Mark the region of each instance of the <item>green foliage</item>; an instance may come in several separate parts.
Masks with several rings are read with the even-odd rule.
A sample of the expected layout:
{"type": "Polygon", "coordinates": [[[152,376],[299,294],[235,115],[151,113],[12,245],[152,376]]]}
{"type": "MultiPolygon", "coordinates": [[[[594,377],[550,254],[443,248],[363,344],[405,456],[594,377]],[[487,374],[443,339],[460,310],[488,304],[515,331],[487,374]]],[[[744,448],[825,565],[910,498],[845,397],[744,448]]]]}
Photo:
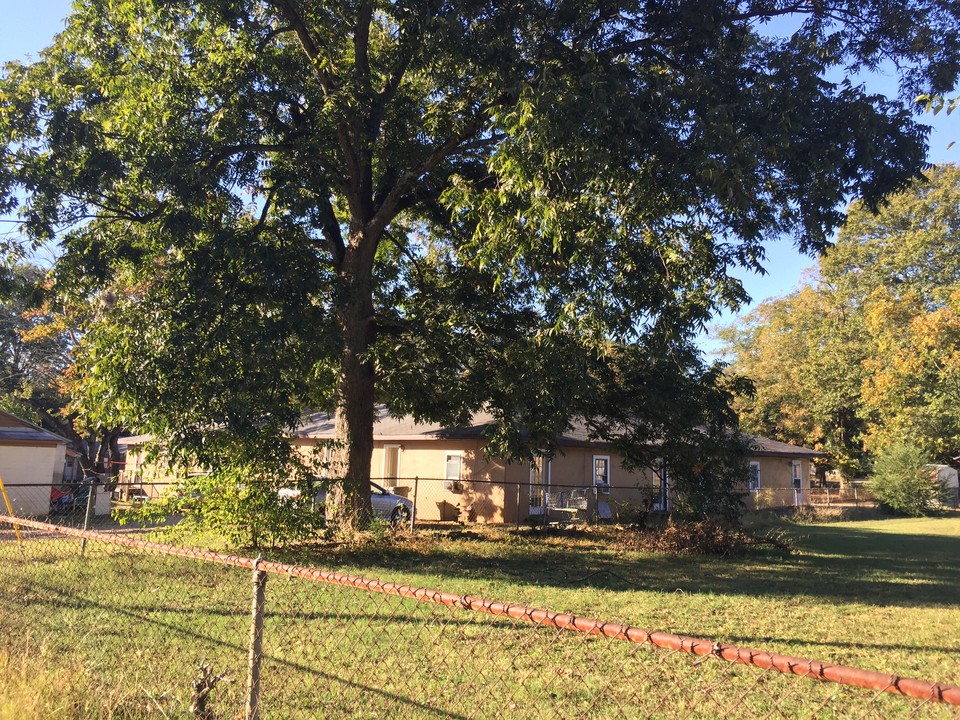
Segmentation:
{"type": "Polygon", "coordinates": [[[960,454],[960,421],[956,412],[960,397],[960,259],[956,249],[960,243],[960,168],[948,165],[930,169],[927,181],[915,183],[909,190],[891,196],[885,208],[874,214],[864,203],[853,203],[835,244],[821,259],[819,272],[807,286],[785,297],[764,303],[723,336],[735,358],[732,369],[754,381],[756,395],[741,403],[741,418],[749,431],[783,438],[830,453],[833,464],[849,478],[863,473],[869,464],[869,455],[910,437],[932,458],[945,462],[960,454]]]}
{"type": "Polygon", "coordinates": [[[737,404],[741,420],[747,432],[773,437],[829,453],[832,465],[848,477],[855,477],[865,470],[865,456],[862,445],[866,426],[861,409],[861,390],[864,378],[863,362],[868,350],[864,344],[862,319],[829,286],[817,285],[803,288],[784,297],[762,303],[739,324],[724,331],[722,336],[734,358],[731,371],[751,380],[755,390],[752,396],[741,395],[737,404]]]}
{"type": "Polygon", "coordinates": [[[960,106],[960,95],[950,98],[940,95],[925,95],[917,96],[916,102],[922,104],[927,112],[931,112],[935,115],[942,111],[946,111],[947,116],[960,106]]]}
{"type": "Polygon", "coordinates": [[[38,423],[43,420],[41,410],[49,412],[64,405],[64,401],[57,380],[66,363],[68,346],[63,337],[42,336],[31,342],[28,337],[49,318],[40,312],[39,287],[45,274],[40,268],[31,264],[13,262],[0,265],[0,388],[5,396],[3,408],[38,423]]]}
{"type": "Polygon", "coordinates": [[[231,546],[253,548],[270,547],[311,538],[324,524],[324,516],[314,504],[314,495],[320,487],[319,480],[306,464],[292,458],[286,466],[274,464],[272,473],[267,471],[264,463],[244,467],[238,464],[216,467],[207,473],[186,475],[167,489],[161,497],[147,501],[138,507],[120,512],[120,520],[147,523],[163,522],[171,517],[181,518],[177,526],[177,532],[199,532],[210,530],[224,538],[231,546]],[[299,490],[299,497],[290,497],[280,493],[281,489],[299,490]]]}
{"type": "Polygon", "coordinates": [[[0,407],[66,438],[76,452],[83,472],[109,477],[116,469],[109,461],[120,459],[116,439],[119,433],[116,417],[79,418],[69,400],[75,389],[77,344],[81,341],[82,329],[98,316],[97,305],[86,302],[65,303],[50,293],[48,273],[33,264],[11,260],[0,268],[0,393],[0,407]]]}
{"type": "Polygon", "coordinates": [[[0,81],[0,209],[17,209],[30,242],[60,238],[65,251],[56,271],[60,293],[106,301],[78,348],[76,408],[83,416],[156,433],[177,453],[244,468],[273,452],[305,408],[336,409],[340,444],[335,462],[347,492],[331,494],[332,514],[349,525],[366,514],[374,405],[446,423],[487,407],[496,417],[490,448],[516,458],[549,446],[573,414],[585,417],[623,444],[658,442],[706,508],[719,438],[715,399],[728,396],[718,370],[699,361],[690,340],[718,307],[735,306],[747,297],[730,268],[759,266],[767,239],[791,231],[802,250],[820,250],[842,218],[837,205],[853,193],[873,204],[917,175],[924,161],[924,130],[911,116],[912,103],[870,95],[850,82],[825,83],[826,73],[896,62],[904,95],[949,92],[960,70],[960,9],[931,0],[907,2],[830,0],[815,4],[734,2],[598,4],[594,2],[436,3],[94,0],[79,5],[54,43],[34,65],[8,64],[0,81]],[[673,380],[707,407],[707,434],[694,432],[704,413],[683,414],[670,406],[673,380]],[[231,459],[211,432],[246,439],[253,450],[231,459]],[[767,31],[767,18],[790,13],[798,29],[788,39],[767,31]],[[619,425],[603,420],[608,413],[629,419],[619,425]],[[633,347],[628,360],[608,348],[633,347]]]}
{"type": "Polygon", "coordinates": [[[870,488],[882,505],[899,513],[917,517],[928,514],[939,507],[945,497],[945,489],[929,464],[929,458],[920,447],[906,443],[898,443],[889,446],[878,456],[875,462],[870,488]]]}

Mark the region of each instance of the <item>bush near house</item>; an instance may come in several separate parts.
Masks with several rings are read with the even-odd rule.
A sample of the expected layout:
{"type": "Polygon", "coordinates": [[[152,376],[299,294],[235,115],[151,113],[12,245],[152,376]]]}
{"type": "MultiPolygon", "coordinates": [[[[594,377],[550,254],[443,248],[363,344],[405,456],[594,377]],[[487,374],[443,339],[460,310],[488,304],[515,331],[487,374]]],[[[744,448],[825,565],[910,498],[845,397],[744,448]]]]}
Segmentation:
{"type": "Polygon", "coordinates": [[[916,517],[928,514],[937,509],[945,500],[945,489],[939,480],[936,473],[931,473],[928,459],[920,448],[908,443],[900,443],[887,447],[875,461],[873,477],[869,485],[881,506],[896,512],[916,517]]]}

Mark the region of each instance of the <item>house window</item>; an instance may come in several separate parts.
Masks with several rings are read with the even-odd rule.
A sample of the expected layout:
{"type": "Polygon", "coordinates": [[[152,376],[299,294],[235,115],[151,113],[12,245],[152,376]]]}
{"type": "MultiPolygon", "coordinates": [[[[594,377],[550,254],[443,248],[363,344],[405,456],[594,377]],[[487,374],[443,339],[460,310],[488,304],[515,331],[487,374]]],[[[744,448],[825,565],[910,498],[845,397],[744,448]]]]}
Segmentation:
{"type": "Polygon", "coordinates": [[[462,490],[461,480],[462,464],[462,456],[457,453],[446,453],[445,461],[444,488],[449,491],[458,492],[462,490]]]}
{"type": "Polygon", "coordinates": [[[794,505],[798,506],[803,503],[802,467],[802,463],[798,460],[794,460],[792,463],[792,482],[794,493],[794,505]]]}
{"type": "Polygon", "coordinates": [[[792,480],[794,489],[802,489],[802,466],[801,461],[795,460],[792,463],[792,480]]]}
{"type": "Polygon", "coordinates": [[[399,469],[400,445],[385,445],[383,449],[383,471],[382,476],[385,481],[394,481],[394,482],[384,482],[388,485],[394,485],[399,476],[399,469]]]}
{"type": "Polygon", "coordinates": [[[319,477],[322,479],[328,479],[331,475],[331,470],[333,459],[333,454],[331,450],[331,444],[325,441],[322,445],[318,445],[314,450],[314,463],[319,455],[319,477]]]}
{"type": "Polygon", "coordinates": [[[608,495],[610,491],[610,460],[609,456],[593,456],[593,465],[594,469],[593,478],[593,482],[598,491],[608,495]]]}
{"type": "Polygon", "coordinates": [[[760,490],[760,466],[759,462],[750,462],[749,471],[748,489],[752,492],[760,490]]]}

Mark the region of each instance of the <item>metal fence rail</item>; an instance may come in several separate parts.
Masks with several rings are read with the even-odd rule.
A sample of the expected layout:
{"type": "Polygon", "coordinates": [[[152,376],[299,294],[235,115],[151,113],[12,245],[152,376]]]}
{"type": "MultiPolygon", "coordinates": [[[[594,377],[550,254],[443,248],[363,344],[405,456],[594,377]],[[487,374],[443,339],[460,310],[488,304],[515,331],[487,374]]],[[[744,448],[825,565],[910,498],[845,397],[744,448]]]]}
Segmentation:
{"type": "Polygon", "coordinates": [[[92,532],[0,516],[0,652],[50,655],[88,696],[87,710],[76,717],[334,718],[343,717],[521,718],[842,717],[957,717],[960,701],[958,688],[510,604],[298,566],[145,541],[138,533],[92,532]],[[15,522],[23,538],[19,544],[12,529],[15,522]]]}
{"type": "MultiPolygon", "coordinates": [[[[371,493],[374,517],[393,524],[408,524],[412,530],[421,525],[490,523],[514,526],[584,523],[644,524],[651,517],[673,507],[673,496],[663,488],[640,486],[603,488],[555,478],[548,484],[532,485],[528,482],[511,482],[477,479],[453,481],[440,478],[414,477],[376,479],[371,493]]],[[[106,484],[73,483],[54,487],[6,482],[13,515],[42,515],[48,512],[61,524],[97,524],[117,510],[130,510],[171,497],[195,492],[178,481],[111,482],[106,484]]],[[[809,508],[829,508],[833,511],[878,507],[875,496],[864,487],[828,488],[766,485],[760,488],[744,488],[740,495],[746,510],[791,512],[809,508]]],[[[957,488],[951,488],[944,494],[943,509],[958,507],[957,488]]],[[[313,509],[322,514],[322,498],[326,496],[321,490],[313,500],[313,509]]],[[[272,483],[268,492],[279,498],[289,490],[272,483]]]]}

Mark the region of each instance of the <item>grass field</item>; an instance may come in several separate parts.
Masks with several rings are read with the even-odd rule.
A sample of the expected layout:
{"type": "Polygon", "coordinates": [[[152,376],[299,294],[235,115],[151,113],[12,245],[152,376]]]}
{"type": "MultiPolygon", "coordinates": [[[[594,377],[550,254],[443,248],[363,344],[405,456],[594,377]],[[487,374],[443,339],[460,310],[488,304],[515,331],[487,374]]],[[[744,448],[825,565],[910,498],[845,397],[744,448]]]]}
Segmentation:
{"type": "Polygon", "coordinates": [[[475,539],[426,539],[386,548],[341,549],[321,556],[320,564],[348,571],[462,593],[499,598],[658,629],[885,671],[905,668],[960,685],[960,517],[944,518],[786,526],[797,547],[792,554],[765,548],[731,559],[632,552],[605,534],[540,538],[528,535],[497,541],[476,533],[475,539]]]}
{"type": "MultiPolygon", "coordinates": [[[[960,685],[960,516],[946,518],[785,526],[797,545],[793,553],[763,547],[731,560],[632,551],[629,534],[606,530],[558,533],[469,531],[396,537],[393,542],[304,548],[286,559],[380,579],[540,607],[819,660],[960,685]]],[[[265,692],[273,707],[298,708],[273,717],[422,717],[645,717],[714,717],[739,704],[738,714],[795,717],[897,717],[912,708],[895,697],[861,706],[870,696],[842,694],[831,701],[820,683],[738,673],[716,660],[694,668],[689,659],[604,640],[558,637],[554,630],[531,630],[509,622],[275,577],[268,584],[265,692]]],[[[26,561],[18,559],[12,542],[0,546],[0,661],[22,669],[26,658],[40,658],[48,674],[52,657],[70,667],[72,693],[84,685],[108,695],[96,711],[80,697],[62,717],[177,717],[185,711],[197,665],[204,662],[232,676],[213,693],[222,707],[241,706],[248,628],[249,576],[242,571],[91,546],[86,561],[78,562],[76,541],[31,540],[26,561]]],[[[5,697],[18,695],[9,685],[0,687],[5,697]]]]}

